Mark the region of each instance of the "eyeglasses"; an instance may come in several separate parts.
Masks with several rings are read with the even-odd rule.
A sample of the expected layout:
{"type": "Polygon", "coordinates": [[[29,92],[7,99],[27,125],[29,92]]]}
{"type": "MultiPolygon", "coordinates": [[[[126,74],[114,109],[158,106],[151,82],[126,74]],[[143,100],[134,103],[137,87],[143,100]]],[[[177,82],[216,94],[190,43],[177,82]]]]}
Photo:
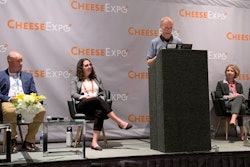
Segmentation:
{"type": "Polygon", "coordinates": [[[162,30],[172,30],[174,28],[172,27],[162,27],[162,30]]]}
{"type": "Polygon", "coordinates": [[[91,62],[90,64],[86,64],[82,66],[86,67],[92,67],[92,66],[91,62]]]}

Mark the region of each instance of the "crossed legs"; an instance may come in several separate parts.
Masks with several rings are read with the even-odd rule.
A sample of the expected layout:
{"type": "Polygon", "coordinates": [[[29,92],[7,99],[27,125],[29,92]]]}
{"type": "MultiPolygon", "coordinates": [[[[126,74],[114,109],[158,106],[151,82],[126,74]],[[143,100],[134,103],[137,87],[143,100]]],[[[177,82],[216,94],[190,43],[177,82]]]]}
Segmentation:
{"type": "MultiPolygon", "coordinates": [[[[132,125],[122,120],[119,117],[118,118],[112,110],[109,114],[107,114],[108,117],[118,124],[118,128],[119,127],[122,129],[128,129],[132,128],[132,125]]],[[[100,130],[94,130],[93,132],[93,136],[91,146],[92,149],[98,150],[102,150],[102,149],[98,144],[98,139],[100,134],[100,130]]]]}
{"type": "Polygon", "coordinates": [[[238,116],[239,114],[243,114],[241,113],[240,113],[242,109],[242,104],[243,104],[245,100],[243,96],[239,95],[234,98],[229,100],[226,105],[230,107],[231,109],[232,117],[231,115],[230,125],[236,126],[236,119],[238,119],[238,124],[240,128],[240,132],[241,140],[244,140],[244,132],[242,124],[243,124],[242,119],[240,120],[238,116]]]}

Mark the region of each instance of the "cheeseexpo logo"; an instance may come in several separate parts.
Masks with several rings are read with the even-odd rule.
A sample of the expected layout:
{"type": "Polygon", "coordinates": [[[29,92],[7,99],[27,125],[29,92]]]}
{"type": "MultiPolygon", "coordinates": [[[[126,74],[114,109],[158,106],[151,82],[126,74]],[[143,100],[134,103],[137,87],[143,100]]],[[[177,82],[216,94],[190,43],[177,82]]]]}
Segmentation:
{"type": "Polygon", "coordinates": [[[192,10],[187,10],[182,8],[182,9],[179,10],[179,16],[182,17],[186,18],[203,19],[211,19],[220,20],[224,20],[226,19],[228,15],[227,12],[218,12],[209,10],[209,11],[192,10]]]}
{"type": "Polygon", "coordinates": [[[72,0],[70,5],[73,10],[78,10],[90,12],[113,13],[119,13],[126,14],[128,11],[128,5],[116,5],[109,3],[100,4],[98,3],[83,3],[77,0],[72,0]]]}
{"type": "Polygon", "coordinates": [[[23,20],[19,21],[14,19],[10,19],[9,21],[8,19],[7,25],[9,29],[25,30],[32,31],[42,31],[59,32],[68,32],[70,31],[72,26],[71,24],[67,24],[55,23],[49,21],[43,22],[38,22],[22,21],[23,20]]]}
{"type": "Polygon", "coordinates": [[[234,41],[250,41],[250,34],[246,33],[237,33],[229,32],[226,34],[226,38],[231,41],[233,40],[234,41]]]}
{"type": "Polygon", "coordinates": [[[4,44],[0,44],[0,52],[2,53],[6,52],[7,48],[8,48],[8,44],[6,43],[4,44]]]}
{"type": "Polygon", "coordinates": [[[128,49],[124,49],[108,48],[84,48],[77,46],[72,46],[70,51],[73,56],[102,56],[119,57],[127,57],[128,55],[128,49]]]}
{"type": "Polygon", "coordinates": [[[70,70],[61,70],[45,69],[28,69],[23,71],[27,72],[32,73],[35,78],[69,78],[71,76],[72,72],[72,70],[68,69],[70,70]]]}

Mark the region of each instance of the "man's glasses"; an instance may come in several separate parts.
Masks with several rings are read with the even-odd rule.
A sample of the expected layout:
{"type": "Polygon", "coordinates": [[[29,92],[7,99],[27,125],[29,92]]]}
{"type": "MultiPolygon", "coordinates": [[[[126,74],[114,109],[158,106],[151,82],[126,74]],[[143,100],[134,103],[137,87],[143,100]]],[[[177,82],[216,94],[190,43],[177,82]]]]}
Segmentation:
{"type": "Polygon", "coordinates": [[[162,27],[162,30],[172,30],[174,28],[172,27],[162,27]]]}
{"type": "Polygon", "coordinates": [[[92,67],[92,66],[91,62],[90,64],[85,64],[84,67],[92,67]]]}

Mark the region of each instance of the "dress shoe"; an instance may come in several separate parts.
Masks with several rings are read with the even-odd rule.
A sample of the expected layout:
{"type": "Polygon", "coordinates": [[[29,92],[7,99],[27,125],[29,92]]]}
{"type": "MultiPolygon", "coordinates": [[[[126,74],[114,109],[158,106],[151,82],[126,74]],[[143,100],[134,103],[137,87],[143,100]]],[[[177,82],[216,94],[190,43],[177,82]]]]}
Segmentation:
{"type": "Polygon", "coordinates": [[[102,147],[99,146],[95,147],[91,146],[91,150],[92,149],[99,151],[102,151],[102,147]]]}
{"type": "Polygon", "coordinates": [[[11,141],[12,145],[12,149],[11,147],[12,150],[12,153],[17,153],[18,151],[18,147],[16,139],[12,139],[11,141]]]}
{"type": "Polygon", "coordinates": [[[129,123],[128,124],[125,128],[123,128],[119,125],[118,125],[120,129],[124,129],[127,130],[133,127],[133,125],[129,123]]]}
{"type": "Polygon", "coordinates": [[[36,147],[34,143],[29,143],[31,142],[24,141],[23,146],[22,144],[22,148],[27,150],[29,152],[36,152],[36,147]]]}

